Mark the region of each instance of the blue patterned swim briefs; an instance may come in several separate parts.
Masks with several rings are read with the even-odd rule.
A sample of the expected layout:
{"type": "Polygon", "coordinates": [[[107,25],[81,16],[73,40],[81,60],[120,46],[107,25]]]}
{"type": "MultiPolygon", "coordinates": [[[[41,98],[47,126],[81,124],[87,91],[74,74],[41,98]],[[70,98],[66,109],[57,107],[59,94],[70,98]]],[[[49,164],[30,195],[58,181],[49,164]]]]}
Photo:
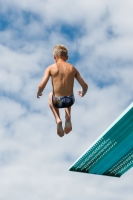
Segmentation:
{"type": "Polygon", "coordinates": [[[52,94],[52,99],[53,105],[57,108],[65,108],[70,107],[74,104],[75,100],[73,93],[72,95],[68,96],[63,96],[57,97],[53,95],[52,94]]]}

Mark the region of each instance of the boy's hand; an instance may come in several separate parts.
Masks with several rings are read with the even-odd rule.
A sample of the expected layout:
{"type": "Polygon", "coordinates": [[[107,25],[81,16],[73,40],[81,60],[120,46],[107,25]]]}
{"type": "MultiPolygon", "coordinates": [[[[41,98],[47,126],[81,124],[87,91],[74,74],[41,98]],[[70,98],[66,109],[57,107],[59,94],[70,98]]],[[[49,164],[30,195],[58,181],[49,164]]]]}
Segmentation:
{"type": "Polygon", "coordinates": [[[39,97],[42,96],[42,92],[41,94],[37,93],[37,98],[41,98],[39,97]]]}
{"type": "Polygon", "coordinates": [[[79,91],[78,92],[79,97],[83,97],[84,95],[83,96],[83,91],[81,90],[79,91]]]}
{"type": "Polygon", "coordinates": [[[81,89],[78,93],[79,97],[82,97],[86,94],[87,90],[88,87],[84,89],[81,89]]]}

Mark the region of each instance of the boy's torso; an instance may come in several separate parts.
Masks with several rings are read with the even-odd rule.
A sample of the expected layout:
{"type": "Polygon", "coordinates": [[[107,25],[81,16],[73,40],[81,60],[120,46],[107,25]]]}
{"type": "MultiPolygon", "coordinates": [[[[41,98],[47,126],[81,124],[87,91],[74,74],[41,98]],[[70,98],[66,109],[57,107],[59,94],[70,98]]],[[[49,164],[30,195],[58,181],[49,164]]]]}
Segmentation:
{"type": "Polygon", "coordinates": [[[73,94],[74,78],[76,73],[76,69],[70,64],[66,62],[59,62],[57,63],[56,63],[52,65],[51,65],[50,69],[50,73],[52,81],[53,89],[53,94],[56,96],[68,96],[73,94]]]}

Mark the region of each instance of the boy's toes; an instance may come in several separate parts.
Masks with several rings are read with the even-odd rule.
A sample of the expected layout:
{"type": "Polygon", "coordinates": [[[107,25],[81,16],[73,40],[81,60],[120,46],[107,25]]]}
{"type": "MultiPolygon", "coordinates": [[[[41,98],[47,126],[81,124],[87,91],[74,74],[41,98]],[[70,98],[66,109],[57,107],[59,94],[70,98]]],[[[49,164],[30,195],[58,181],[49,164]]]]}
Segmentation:
{"type": "Polygon", "coordinates": [[[64,131],[66,135],[67,134],[72,130],[72,125],[70,119],[68,122],[66,119],[64,131]]]}
{"type": "Polygon", "coordinates": [[[57,134],[61,137],[65,136],[64,135],[64,132],[62,126],[62,122],[58,122],[60,123],[57,123],[57,134]]]}
{"type": "Polygon", "coordinates": [[[71,128],[67,129],[69,128],[65,129],[64,130],[65,134],[67,134],[73,129],[71,128]]]}

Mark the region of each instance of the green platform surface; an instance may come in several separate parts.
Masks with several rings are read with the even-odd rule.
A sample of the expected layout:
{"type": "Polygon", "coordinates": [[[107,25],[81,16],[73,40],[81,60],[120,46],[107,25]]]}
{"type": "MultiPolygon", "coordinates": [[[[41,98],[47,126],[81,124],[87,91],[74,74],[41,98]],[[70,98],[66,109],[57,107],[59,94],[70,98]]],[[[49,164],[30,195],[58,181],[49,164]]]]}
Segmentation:
{"type": "Polygon", "coordinates": [[[101,175],[111,176],[116,177],[120,177],[132,167],[133,167],[133,103],[131,103],[127,109],[115,120],[91,146],[81,155],[69,169],[71,171],[87,173],[101,175]]]}

